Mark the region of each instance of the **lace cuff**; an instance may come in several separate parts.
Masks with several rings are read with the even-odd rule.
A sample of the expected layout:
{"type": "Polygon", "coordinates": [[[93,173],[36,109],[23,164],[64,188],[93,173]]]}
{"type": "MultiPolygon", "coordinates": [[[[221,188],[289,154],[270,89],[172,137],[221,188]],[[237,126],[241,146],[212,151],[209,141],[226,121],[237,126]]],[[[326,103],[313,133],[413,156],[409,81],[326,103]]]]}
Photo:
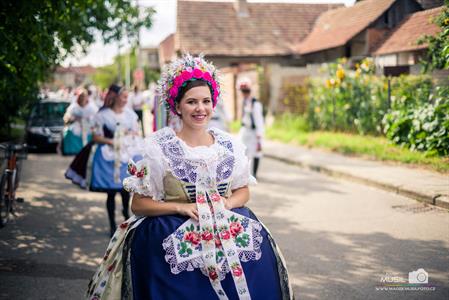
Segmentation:
{"type": "Polygon", "coordinates": [[[146,196],[150,197],[154,200],[160,200],[164,197],[158,193],[154,188],[151,181],[150,170],[147,159],[143,159],[136,163],[130,158],[128,165],[128,174],[131,175],[123,180],[123,185],[125,190],[131,193],[137,193],[146,196]]]}

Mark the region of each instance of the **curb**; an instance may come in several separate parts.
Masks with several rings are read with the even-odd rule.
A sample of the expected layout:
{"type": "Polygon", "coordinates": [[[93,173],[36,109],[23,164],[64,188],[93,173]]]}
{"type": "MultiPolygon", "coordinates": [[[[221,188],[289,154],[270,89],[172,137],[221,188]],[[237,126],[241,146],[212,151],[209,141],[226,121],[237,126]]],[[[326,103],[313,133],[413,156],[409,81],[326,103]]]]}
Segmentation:
{"type": "Polygon", "coordinates": [[[321,165],[305,163],[301,161],[294,160],[267,153],[264,153],[264,156],[273,159],[298,166],[312,171],[325,174],[333,177],[346,179],[392,192],[409,198],[445,209],[449,211],[449,196],[443,195],[437,195],[433,196],[421,193],[390,184],[360,177],[352,175],[346,172],[338,171],[332,169],[321,165]]]}

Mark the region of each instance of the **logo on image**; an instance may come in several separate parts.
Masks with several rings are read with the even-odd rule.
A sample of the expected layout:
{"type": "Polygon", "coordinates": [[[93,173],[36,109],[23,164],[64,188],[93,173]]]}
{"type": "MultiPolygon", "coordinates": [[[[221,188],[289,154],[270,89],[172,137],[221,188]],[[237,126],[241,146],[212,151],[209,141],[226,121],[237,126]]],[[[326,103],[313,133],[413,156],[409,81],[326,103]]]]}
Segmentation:
{"type": "Polygon", "coordinates": [[[423,269],[421,268],[415,271],[409,272],[408,280],[410,284],[427,284],[428,282],[428,273],[423,269]]]}

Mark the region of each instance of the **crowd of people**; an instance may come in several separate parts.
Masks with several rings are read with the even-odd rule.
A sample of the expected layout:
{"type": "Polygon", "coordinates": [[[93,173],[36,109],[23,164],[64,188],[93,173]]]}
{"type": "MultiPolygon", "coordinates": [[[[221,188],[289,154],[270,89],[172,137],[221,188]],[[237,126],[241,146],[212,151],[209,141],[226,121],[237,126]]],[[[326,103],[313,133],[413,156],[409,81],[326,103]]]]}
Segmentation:
{"type": "Polygon", "coordinates": [[[270,233],[245,204],[250,200],[250,184],[255,183],[262,147],[264,129],[261,103],[252,96],[251,81],[243,80],[237,83],[243,97],[241,129],[238,138],[226,132],[229,125],[221,98],[221,87],[215,67],[203,58],[186,55],[166,67],[159,81],[152,105],[153,126],[144,126],[143,107],[145,101],[137,88],[131,91],[114,84],[109,87],[100,108],[94,108],[94,103],[90,104],[88,91],[80,90],[64,117],[68,130],[63,143],[65,153],[77,153],[64,175],[74,183],[92,191],[105,193],[111,239],[102,262],[90,283],[87,294],[88,299],[188,299],[201,297],[205,299],[291,299],[292,295],[285,264],[280,251],[270,233]],[[123,222],[117,227],[115,216],[115,195],[121,194],[123,222]],[[153,132],[144,134],[143,128],[151,128],[153,132]]]}

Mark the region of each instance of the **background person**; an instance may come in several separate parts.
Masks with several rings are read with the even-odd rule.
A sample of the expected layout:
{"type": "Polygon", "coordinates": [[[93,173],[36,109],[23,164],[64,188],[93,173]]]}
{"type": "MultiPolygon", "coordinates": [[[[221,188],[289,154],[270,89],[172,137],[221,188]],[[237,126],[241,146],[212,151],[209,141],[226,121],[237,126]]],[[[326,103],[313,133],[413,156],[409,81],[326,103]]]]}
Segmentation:
{"type": "Polygon", "coordinates": [[[261,102],[251,95],[251,80],[244,78],[239,81],[238,86],[243,96],[242,113],[242,126],[239,134],[240,138],[247,148],[247,155],[250,160],[252,174],[256,179],[259,166],[260,160],[263,154],[262,149],[265,128],[264,126],[263,107],[261,102]]]}
{"type": "Polygon", "coordinates": [[[62,154],[67,155],[74,155],[80,152],[83,147],[91,140],[92,136],[92,130],[91,132],[93,118],[98,109],[94,104],[89,103],[88,93],[84,90],[79,90],[76,102],[73,103],[68,107],[64,116],[64,120],[65,126],[63,131],[62,148],[62,154]]]}

